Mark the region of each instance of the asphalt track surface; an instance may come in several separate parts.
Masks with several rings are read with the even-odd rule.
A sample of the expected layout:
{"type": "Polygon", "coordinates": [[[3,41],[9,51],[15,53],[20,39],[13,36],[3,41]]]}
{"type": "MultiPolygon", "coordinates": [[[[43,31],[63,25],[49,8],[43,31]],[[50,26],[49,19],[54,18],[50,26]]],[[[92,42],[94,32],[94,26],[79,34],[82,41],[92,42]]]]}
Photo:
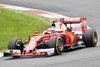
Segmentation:
{"type": "MultiPolygon", "coordinates": [[[[100,67],[100,40],[98,40],[98,42],[97,47],[87,48],[82,48],[69,51],[63,53],[62,55],[49,57],[39,56],[25,57],[17,58],[17,59],[6,57],[8,58],[0,58],[0,67],[100,67]]],[[[100,37],[99,34],[100,32],[99,28],[100,30],[100,0],[0,0],[1,5],[2,4],[6,4],[20,6],[43,10],[53,12],[67,16],[72,17],[80,17],[82,16],[88,18],[88,24],[92,29],[95,28],[98,32],[98,37],[100,37]]]]}

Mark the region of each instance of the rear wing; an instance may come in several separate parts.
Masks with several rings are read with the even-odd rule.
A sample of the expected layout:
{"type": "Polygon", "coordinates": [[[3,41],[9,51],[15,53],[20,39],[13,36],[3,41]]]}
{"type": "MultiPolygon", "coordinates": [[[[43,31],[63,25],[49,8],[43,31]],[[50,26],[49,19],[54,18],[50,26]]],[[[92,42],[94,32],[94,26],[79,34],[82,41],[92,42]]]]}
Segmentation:
{"type": "Polygon", "coordinates": [[[81,18],[68,18],[62,19],[61,17],[60,21],[65,24],[70,24],[68,23],[73,24],[72,31],[76,31],[74,30],[78,31],[79,29],[81,33],[85,33],[84,32],[87,28],[87,19],[83,17],[81,18]]]}
{"type": "Polygon", "coordinates": [[[71,23],[72,27],[72,31],[75,32],[79,32],[84,33],[84,32],[87,28],[87,19],[83,17],[79,18],[58,18],[58,19],[56,18],[54,19],[59,21],[57,22],[62,22],[64,24],[69,24],[66,26],[69,26],[69,28],[71,23]]]}
{"type": "Polygon", "coordinates": [[[71,23],[69,22],[74,23],[81,23],[85,21],[87,21],[87,19],[83,17],[81,18],[62,18],[61,17],[60,22],[67,23],[71,23]]]}
{"type": "Polygon", "coordinates": [[[51,18],[54,20],[59,22],[68,23],[72,22],[73,23],[78,23],[76,22],[83,23],[81,22],[87,21],[87,19],[83,17],[79,18],[71,18],[67,17],[69,18],[51,18]]]}

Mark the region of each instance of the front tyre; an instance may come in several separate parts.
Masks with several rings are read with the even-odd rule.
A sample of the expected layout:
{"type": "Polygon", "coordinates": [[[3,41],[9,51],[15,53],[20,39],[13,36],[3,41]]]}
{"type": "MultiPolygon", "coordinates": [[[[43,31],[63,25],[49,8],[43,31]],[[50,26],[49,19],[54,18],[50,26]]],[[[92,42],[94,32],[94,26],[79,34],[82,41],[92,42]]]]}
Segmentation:
{"type": "Polygon", "coordinates": [[[50,48],[54,48],[55,49],[54,53],[56,54],[54,55],[61,55],[63,51],[64,47],[63,41],[61,37],[55,36],[53,36],[53,38],[52,36],[48,42],[48,47],[50,48]]]}
{"type": "MultiPolygon", "coordinates": [[[[22,40],[19,38],[13,38],[9,41],[8,45],[8,49],[17,49],[21,51],[21,55],[23,51],[23,46],[24,48],[22,40]]],[[[16,58],[16,57],[20,57],[18,56],[12,56],[16,58]]]]}
{"type": "Polygon", "coordinates": [[[83,41],[86,47],[95,47],[97,43],[98,39],[97,33],[95,29],[91,30],[92,29],[89,29],[85,30],[83,37],[83,41]]]}

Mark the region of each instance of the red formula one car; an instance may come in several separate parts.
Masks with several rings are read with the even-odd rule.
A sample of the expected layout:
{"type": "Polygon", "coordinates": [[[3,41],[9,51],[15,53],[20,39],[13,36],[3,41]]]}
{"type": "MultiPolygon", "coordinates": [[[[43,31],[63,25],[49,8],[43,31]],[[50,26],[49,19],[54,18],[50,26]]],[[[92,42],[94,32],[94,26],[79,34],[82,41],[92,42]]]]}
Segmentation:
{"type": "Polygon", "coordinates": [[[15,57],[17,57],[25,55],[30,55],[28,56],[35,55],[49,55],[47,56],[56,55],[61,55],[63,51],[67,49],[71,49],[76,48],[80,46],[91,47],[95,47],[97,43],[98,37],[97,38],[97,33],[95,29],[91,30],[93,29],[89,29],[88,25],[87,27],[87,22],[86,18],[72,18],[68,19],[68,18],[66,19],[63,18],[59,19],[59,22],[53,21],[51,27],[52,28],[50,28],[46,31],[43,32],[43,34],[37,34],[39,33],[36,31],[33,33],[38,33],[34,35],[33,34],[31,38],[29,35],[28,41],[22,42],[23,41],[19,38],[15,38],[11,39],[8,45],[8,50],[5,50],[4,52],[4,56],[8,56],[9,55],[15,57]],[[25,48],[24,45],[26,44],[27,44],[25,48]]]}

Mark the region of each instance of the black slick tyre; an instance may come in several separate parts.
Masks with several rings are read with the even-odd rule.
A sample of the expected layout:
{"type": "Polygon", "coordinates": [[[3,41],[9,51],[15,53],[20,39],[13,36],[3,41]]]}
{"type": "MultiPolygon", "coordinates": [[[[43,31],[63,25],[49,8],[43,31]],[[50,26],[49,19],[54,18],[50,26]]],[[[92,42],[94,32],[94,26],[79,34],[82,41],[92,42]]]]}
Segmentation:
{"type": "MultiPolygon", "coordinates": [[[[8,49],[17,49],[21,51],[21,55],[23,51],[23,46],[24,48],[22,40],[19,38],[13,38],[9,41],[8,45],[8,49]]],[[[16,58],[18,56],[12,56],[16,58]]]]}
{"type": "Polygon", "coordinates": [[[63,41],[61,37],[57,36],[53,36],[53,38],[52,36],[48,42],[48,47],[50,48],[54,48],[55,49],[54,53],[56,54],[54,55],[61,55],[63,51],[64,47],[63,41]]]}
{"type": "Polygon", "coordinates": [[[98,39],[97,33],[95,29],[91,30],[92,29],[89,29],[85,30],[83,37],[83,41],[86,47],[95,47],[97,43],[98,39]]]}

